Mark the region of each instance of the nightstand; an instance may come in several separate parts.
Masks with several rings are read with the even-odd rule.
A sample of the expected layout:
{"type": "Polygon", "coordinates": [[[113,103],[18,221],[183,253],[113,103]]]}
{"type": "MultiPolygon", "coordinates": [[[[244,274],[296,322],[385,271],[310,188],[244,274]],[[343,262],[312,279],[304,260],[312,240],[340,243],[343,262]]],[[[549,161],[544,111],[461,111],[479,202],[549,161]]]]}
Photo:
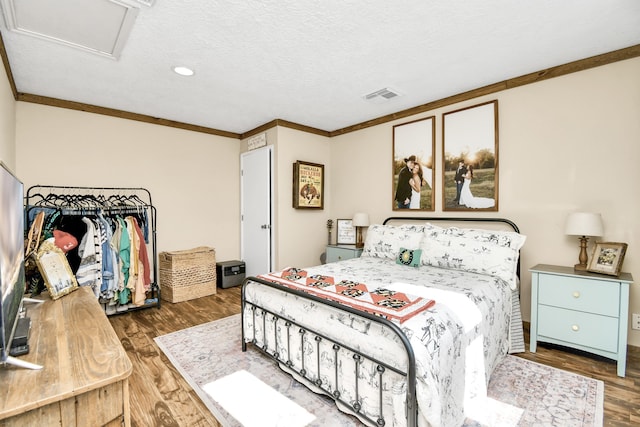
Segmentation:
{"type": "Polygon", "coordinates": [[[327,263],[350,259],[359,257],[362,253],[363,248],[357,248],[352,245],[327,245],[326,250],[326,261],[327,263]]]}
{"type": "Polygon", "coordinates": [[[622,273],[617,277],[577,271],[570,267],[539,264],[530,269],[532,274],[531,293],[530,351],[535,352],[538,341],[556,344],[574,348],[616,360],[618,376],[625,377],[627,344],[629,293],[629,285],[634,281],[630,273],[622,273]]]}

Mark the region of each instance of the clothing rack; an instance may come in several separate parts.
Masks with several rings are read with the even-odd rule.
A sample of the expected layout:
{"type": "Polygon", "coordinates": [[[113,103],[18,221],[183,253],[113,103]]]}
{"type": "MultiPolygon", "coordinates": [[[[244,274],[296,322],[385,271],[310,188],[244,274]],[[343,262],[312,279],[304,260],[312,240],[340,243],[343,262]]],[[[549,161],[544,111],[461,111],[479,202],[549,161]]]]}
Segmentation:
{"type": "Polygon", "coordinates": [[[144,305],[134,306],[128,303],[126,309],[124,305],[118,304],[118,310],[113,311],[113,305],[101,300],[107,315],[120,314],[125,312],[153,307],[160,308],[160,287],[158,283],[157,249],[156,238],[156,209],[153,205],[150,192],[144,188],[122,187],[92,187],[35,185],[27,189],[25,200],[25,222],[27,230],[31,227],[37,213],[44,211],[46,213],[45,226],[50,222],[55,221],[56,216],[81,218],[102,215],[111,217],[118,216],[123,217],[131,215],[145,218],[145,240],[149,261],[149,270],[151,281],[149,288],[146,294],[144,305]]]}

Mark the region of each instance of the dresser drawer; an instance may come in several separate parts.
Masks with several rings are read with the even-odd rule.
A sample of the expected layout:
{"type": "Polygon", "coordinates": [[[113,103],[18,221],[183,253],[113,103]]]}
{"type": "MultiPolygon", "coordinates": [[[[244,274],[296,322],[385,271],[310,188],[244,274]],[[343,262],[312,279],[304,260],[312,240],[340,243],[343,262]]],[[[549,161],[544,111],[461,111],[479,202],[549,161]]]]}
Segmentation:
{"type": "Polygon", "coordinates": [[[539,289],[538,296],[539,304],[547,305],[614,317],[619,317],[620,297],[620,284],[615,282],[604,282],[577,277],[570,277],[554,275],[539,275],[539,289]]]}
{"type": "Polygon", "coordinates": [[[618,319],[606,316],[574,311],[556,307],[540,305],[538,309],[538,339],[542,340],[547,337],[571,343],[615,353],[618,348],[618,319]]]}

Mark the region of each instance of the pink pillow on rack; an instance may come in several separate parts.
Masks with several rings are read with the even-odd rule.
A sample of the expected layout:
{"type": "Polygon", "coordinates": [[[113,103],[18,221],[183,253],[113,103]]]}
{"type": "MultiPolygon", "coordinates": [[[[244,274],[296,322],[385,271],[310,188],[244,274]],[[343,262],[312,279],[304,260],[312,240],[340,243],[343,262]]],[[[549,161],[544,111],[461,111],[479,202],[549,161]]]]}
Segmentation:
{"type": "Polygon", "coordinates": [[[72,235],[66,232],[59,230],[53,230],[54,240],[54,244],[59,248],[65,253],[77,247],[78,243],[77,239],[72,235]]]}

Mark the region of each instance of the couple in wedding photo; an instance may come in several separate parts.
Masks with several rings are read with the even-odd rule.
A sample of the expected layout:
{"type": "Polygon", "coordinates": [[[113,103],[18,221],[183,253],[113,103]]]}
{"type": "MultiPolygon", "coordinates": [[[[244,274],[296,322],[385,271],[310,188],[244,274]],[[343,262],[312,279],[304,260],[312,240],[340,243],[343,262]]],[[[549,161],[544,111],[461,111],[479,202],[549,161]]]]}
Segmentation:
{"type": "Polygon", "coordinates": [[[421,193],[423,185],[431,185],[427,180],[428,178],[430,182],[431,173],[424,174],[423,167],[414,154],[404,159],[405,165],[399,172],[395,198],[398,209],[421,209],[421,193]]]}
{"type": "Polygon", "coordinates": [[[495,200],[491,198],[478,197],[474,197],[471,192],[470,185],[473,178],[473,165],[465,165],[464,161],[460,160],[457,167],[454,179],[456,184],[456,197],[454,201],[458,206],[465,206],[468,208],[480,209],[493,207],[495,204],[495,200]]]}

